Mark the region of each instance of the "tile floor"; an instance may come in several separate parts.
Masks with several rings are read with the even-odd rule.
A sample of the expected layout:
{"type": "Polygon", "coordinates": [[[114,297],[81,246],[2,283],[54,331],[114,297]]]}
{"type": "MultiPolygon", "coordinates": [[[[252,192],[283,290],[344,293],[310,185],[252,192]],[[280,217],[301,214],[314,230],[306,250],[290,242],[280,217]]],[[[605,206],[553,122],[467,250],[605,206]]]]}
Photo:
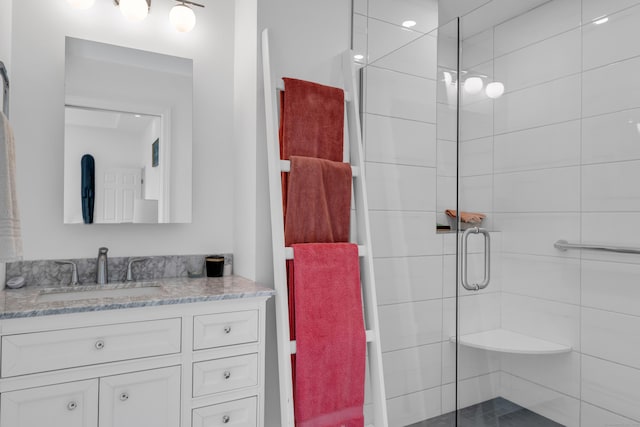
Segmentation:
{"type": "MultiPolygon", "coordinates": [[[[458,427],[562,427],[562,425],[520,406],[503,398],[500,397],[461,409],[458,418],[458,427]]],[[[412,425],[407,427],[455,427],[455,413],[451,412],[412,425]]]]}

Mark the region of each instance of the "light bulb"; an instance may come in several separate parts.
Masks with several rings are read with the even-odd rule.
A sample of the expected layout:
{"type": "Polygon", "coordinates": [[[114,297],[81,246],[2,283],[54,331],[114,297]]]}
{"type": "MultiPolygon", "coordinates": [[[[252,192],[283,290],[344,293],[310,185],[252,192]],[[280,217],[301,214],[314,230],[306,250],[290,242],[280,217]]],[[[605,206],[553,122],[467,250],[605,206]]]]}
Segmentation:
{"type": "Polygon", "coordinates": [[[146,0],[120,0],[119,5],[121,13],[130,21],[135,22],[145,19],[149,11],[149,7],[146,0]]]}
{"type": "Polygon", "coordinates": [[[94,4],[95,0],[67,0],[68,4],[75,9],[82,10],[88,9],[89,8],[94,4]]]}
{"type": "Polygon", "coordinates": [[[493,99],[498,98],[503,95],[504,91],[504,87],[503,83],[499,82],[492,82],[487,85],[486,90],[486,94],[488,97],[493,99]]]}
{"type": "Polygon", "coordinates": [[[482,90],[483,86],[483,82],[481,78],[479,77],[470,77],[465,80],[464,85],[464,90],[469,94],[476,94],[480,92],[482,90]]]}
{"type": "Polygon", "coordinates": [[[406,28],[411,28],[415,26],[417,24],[416,21],[411,20],[407,20],[403,22],[402,21],[402,26],[406,28]]]}
{"type": "Polygon", "coordinates": [[[362,61],[364,59],[364,55],[360,54],[355,54],[354,57],[355,60],[358,61],[362,61]]]}
{"type": "Polygon", "coordinates": [[[196,18],[194,13],[192,9],[184,4],[178,4],[172,8],[170,12],[169,17],[171,23],[175,28],[179,32],[190,32],[195,26],[196,22],[196,18]]]}

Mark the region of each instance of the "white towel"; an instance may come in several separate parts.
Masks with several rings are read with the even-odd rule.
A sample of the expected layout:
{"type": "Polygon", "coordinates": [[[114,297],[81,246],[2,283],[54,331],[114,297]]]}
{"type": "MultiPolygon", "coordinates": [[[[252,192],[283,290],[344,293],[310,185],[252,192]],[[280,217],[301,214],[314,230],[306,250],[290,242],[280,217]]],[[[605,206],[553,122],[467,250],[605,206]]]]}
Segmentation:
{"type": "Polygon", "coordinates": [[[22,247],[21,228],[17,200],[15,178],[15,149],[12,129],[6,116],[0,111],[0,262],[7,262],[16,261],[22,259],[22,247]]]}

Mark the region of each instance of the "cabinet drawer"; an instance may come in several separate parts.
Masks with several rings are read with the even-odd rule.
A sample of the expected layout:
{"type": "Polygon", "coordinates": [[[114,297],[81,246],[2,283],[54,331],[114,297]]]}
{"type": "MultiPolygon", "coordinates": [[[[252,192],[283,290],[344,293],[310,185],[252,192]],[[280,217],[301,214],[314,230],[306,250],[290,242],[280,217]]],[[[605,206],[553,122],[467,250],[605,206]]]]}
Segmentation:
{"type": "Polygon", "coordinates": [[[256,342],[258,339],[258,310],[252,310],[246,311],[198,316],[194,317],[194,349],[197,350],[245,343],[256,342]]]}
{"type": "Polygon", "coordinates": [[[257,427],[257,397],[248,398],[219,404],[195,409],[192,412],[192,427],[257,427]]]}
{"type": "Polygon", "coordinates": [[[244,355],[199,362],[193,364],[193,396],[195,397],[222,392],[244,387],[255,386],[258,382],[258,354],[244,355]]]}
{"type": "Polygon", "coordinates": [[[180,352],[181,322],[180,318],[98,326],[4,336],[2,340],[2,377],[6,377],[123,360],[176,353],[180,352]]]}
{"type": "Polygon", "coordinates": [[[97,427],[98,407],[98,380],[88,380],[56,385],[39,387],[2,393],[0,401],[0,425],[10,427],[31,427],[54,426],[77,427],[97,427]]]}

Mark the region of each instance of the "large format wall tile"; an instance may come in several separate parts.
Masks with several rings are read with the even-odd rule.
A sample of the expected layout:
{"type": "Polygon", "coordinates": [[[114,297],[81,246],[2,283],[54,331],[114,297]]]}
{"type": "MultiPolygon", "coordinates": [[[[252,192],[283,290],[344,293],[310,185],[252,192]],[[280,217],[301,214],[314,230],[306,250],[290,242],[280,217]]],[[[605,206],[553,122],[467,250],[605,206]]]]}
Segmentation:
{"type": "Polygon", "coordinates": [[[442,267],[442,256],[382,258],[374,258],[374,265],[378,304],[382,305],[441,298],[443,274],[442,267]]]}
{"type": "MultiPolygon", "coordinates": [[[[458,354],[459,365],[458,378],[462,380],[481,376],[500,371],[501,367],[500,356],[498,353],[464,346],[460,346],[458,354]]],[[[442,380],[443,384],[454,383],[456,378],[456,371],[455,367],[456,359],[456,345],[452,342],[443,342],[442,345],[443,352],[442,359],[443,366],[442,371],[442,380]]]]}
{"type": "Polygon", "coordinates": [[[436,116],[435,89],[435,82],[432,80],[369,66],[366,75],[367,83],[366,112],[393,117],[415,120],[431,123],[435,123],[436,116]]]}
{"type": "Polygon", "coordinates": [[[583,73],[582,106],[582,117],[587,117],[640,107],[640,79],[634,78],[640,68],[640,56],[591,70],[583,73]]]}
{"type": "MultiPolygon", "coordinates": [[[[463,408],[469,406],[495,398],[500,395],[500,372],[494,372],[489,374],[465,379],[460,381],[458,387],[458,407],[463,408]]],[[[455,384],[447,384],[442,387],[442,404],[443,412],[448,412],[455,411],[456,407],[455,394],[455,384]]]]}
{"type": "Polygon", "coordinates": [[[422,33],[417,32],[400,26],[395,25],[376,19],[368,18],[368,63],[373,63],[383,57],[399,49],[414,40],[422,36],[422,33]]]}
{"type": "Polygon", "coordinates": [[[494,76],[495,80],[503,83],[507,92],[518,90],[527,87],[546,82],[569,75],[581,72],[581,28],[576,29],[554,36],[501,57],[496,58],[494,76]]]}
{"type": "Polygon", "coordinates": [[[614,62],[634,57],[640,55],[640,45],[636,42],[640,36],[640,26],[638,22],[640,18],[640,5],[608,16],[608,22],[599,25],[594,23],[585,23],[583,30],[583,68],[587,70],[614,62]]]}
{"type": "Polygon", "coordinates": [[[582,353],[640,369],[640,342],[636,339],[640,326],[640,317],[587,308],[582,308],[582,353]]]}
{"type": "Polygon", "coordinates": [[[436,79],[437,63],[437,34],[426,34],[406,44],[394,51],[376,60],[372,65],[379,67],[434,80],[436,79]]]}
{"type": "MultiPolygon", "coordinates": [[[[638,248],[640,240],[640,228],[636,226],[638,219],[638,212],[624,212],[588,213],[586,212],[582,214],[582,241],[585,243],[591,243],[631,247],[638,248]]],[[[631,263],[640,263],[640,257],[635,254],[614,253],[608,252],[583,250],[581,255],[583,259],[596,260],[601,260],[631,263]]]]}
{"type": "Polygon", "coordinates": [[[387,352],[383,354],[384,375],[387,398],[391,398],[416,392],[431,388],[440,386],[442,365],[441,360],[442,354],[441,347],[441,343],[433,344],[409,348],[396,351],[387,352]]]}
{"type": "Polygon", "coordinates": [[[580,353],[574,352],[547,356],[535,355],[511,354],[506,353],[502,355],[501,366],[502,371],[506,372],[526,380],[579,399],[580,393],[580,353]]]}
{"type": "Polygon", "coordinates": [[[506,94],[495,100],[495,108],[494,112],[495,122],[495,130],[497,134],[509,132],[577,119],[580,117],[580,75],[574,75],[506,94]]]}
{"type": "Polygon", "coordinates": [[[365,149],[366,153],[366,160],[370,162],[390,163],[431,167],[436,167],[436,124],[426,123],[368,114],[365,121],[366,131],[365,149]]]}
{"type": "Polygon", "coordinates": [[[582,164],[609,162],[629,160],[640,160],[640,109],[633,109],[625,111],[582,119],[582,164]]]}
{"type": "Polygon", "coordinates": [[[442,236],[435,233],[435,213],[417,212],[371,211],[370,217],[373,257],[394,257],[405,256],[438,255],[442,253],[442,236]]]}
{"type": "Polygon", "coordinates": [[[369,16],[376,18],[401,26],[404,21],[411,20],[415,21],[416,25],[411,28],[413,30],[424,33],[430,32],[438,27],[438,4],[437,0],[424,0],[420,1],[410,0],[369,0],[369,16]]]}
{"type": "Polygon", "coordinates": [[[638,186],[638,178],[640,174],[640,161],[633,161],[629,162],[621,162],[582,166],[582,212],[609,212],[640,211],[640,186],[638,186]]]}
{"type": "Polygon", "coordinates": [[[640,383],[640,370],[592,357],[582,355],[582,399],[587,402],[596,406],[607,409],[619,415],[640,421],[640,388],[636,386],[640,383]]]}
{"type": "Polygon", "coordinates": [[[435,211],[436,205],[436,169],[423,167],[398,165],[367,162],[366,167],[369,207],[372,210],[422,211],[435,211]]]}
{"type": "Polygon", "coordinates": [[[495,55],[499,56],[550,37],[576,27],[580,25],[580,12],[581,4],[580,0],[555,0],[546,3],[527,13],[516,17],[495,27],[495,55]]]}
{"type": "Polygon", "coordinates": [[[637,426],[637,421],[632,420],[583,402],[581,406],[581,427],[601,427],[605,426],[620,427],[632,427],[635,423],[637,426]]]}
{"type": "Polygon", "coordinates": [[[441,392],[440,387],[430,389],[386,400],[390,426],[406,426],[440,415],[441,411],[441,392]]]}
{"type": "Polygon", "coordinates": [[[383,352],[404,349],[417,346],[440,342],[442,325],[442,300],[431,300],[411,303],[382,306],[378,308],[380,319],[380,330],[383,352]]]}
{"type": "Polygon", "coordinates": [[[640,304],[636,303],[640,300],[640,287],[637,282],[640,275],[640,264],[626,264],[618,262],[607,262],[583,260],[581,266],[582,271],[581,275],[582,301],[582,306],[597,308],[614,312],[640,316],[640,304]]]}

